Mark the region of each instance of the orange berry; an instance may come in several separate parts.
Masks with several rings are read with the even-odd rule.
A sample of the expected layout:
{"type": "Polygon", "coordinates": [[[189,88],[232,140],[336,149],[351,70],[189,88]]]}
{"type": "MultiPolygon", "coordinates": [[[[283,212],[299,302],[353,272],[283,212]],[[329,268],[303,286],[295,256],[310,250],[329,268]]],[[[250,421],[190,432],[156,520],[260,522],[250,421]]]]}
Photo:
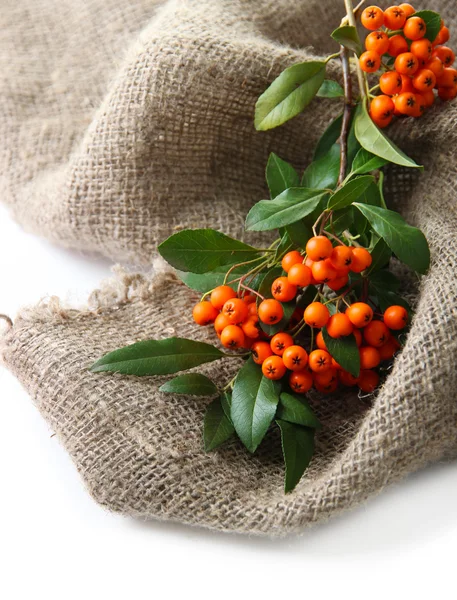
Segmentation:
{"type": "Polygon", "coordinates": [[[402,79],[400,74],[394,71],[389,71],[381,75],[379,82],[380,88],[383,94],[389,95],[393,95],[397,94],[401,92],[402,84],[402,79]]]}
{"type": "Polygon", "coordinates": [[[413,92],[404,92],[399,95],[396,100],[395,105],[397,110],[402,114],[410,116],[414,115],[416,111],[416,102],[417,104],[416,94],[413,92]]]}
{"type": "Polygon", "coordinates": [[[327,386],[335,381],[338,381],[337,369],[333,368],[333,367],[325,371],[314,374],[314,382],[322,386],[327,386]]]}
{"type": "Polygon", "coordinates": [[[327,258],[332,254],[333,248],[332,244],[328,238],[324,236],[316,236],[309,239],[306,245],[306,251],[308,258],[314,261],[321,261],[327,258]]]}
{"type": "Polygon", "coordinates": [[[300,263],[298,264],[294,264],[290,269],[288,273],[288,279],[291,284],[295,286],[305,287],[310,285],[312,277],[312,273],[310,268],[304,264],[300,263]]]}
{"type": "Polygon", "coordinates": [[[388,54],[393,57],[396,57],[403,53],[408,52],[408,45],[405,39],[402,35],[397,34],[391,37],[389,41],[388,54]]]}
{"type": "Polygon", "coordinates": [[[351,249],[353,253],[353,258],[351,267],[351,271],[358,273],[362,272],[364,270],[370,266],[372,262],[372,258],[370,253],[364,248],[355,247],[351,249]]]}
{"type": "Polygon", "coordinates": [[[252,294],[247,294],[243,296],[242,299],[247,305],[249,305],[256,302],[256,296],[252,294]]]}
{"type": "Polygon", "coordinates": [[[378,348],[388,341],[390,337],[390,333],[386,325],[381,321],[372,321],[364,328],[363,333],[364,338],[368,345],[378,348]]]}
{"type": "Polygon", "coordinates": [[[396,71],[401,74],[410,76],[414,74],[418,70],[419,66],[419,62],[416,56],[411,52],[404,52],[396,57],[394,65],[396,71]]]}
{"type": "Polygon", "coordinates": [[[296,264],[303,262],[303,257],[298,251],[294,250],[287,253],[283,258],[281,262],[281,266],[286,273],[288,273],[291,267],[296,264]]]}
{"type": "Polygon", "coordinates": [[[357,302],[348,307],[345,313],[353,325],[358,328],[362,328],[369,324],[373,317],[373,311],[369,305],[363,302],[357,302]]]}
{"type": "Polygon", "coordinates": [[[438,87],[438,96],[444,101],[446,101],[454,99],[457,95],[457,86],[453,87],[455,88],[445,87],[438,87]]]}
{"type": "Polygon", "coordinates": [[[327,384],[329,385],[322,385],[316,382],[315,383],[315,387],[320,393],[325,394],[329,394],[333,393],[337,390],[338,386],[338,381],[337,379],[327,384]]]}
{"type": "Polygon", "coordinates": [[[273,380],[277,380],[281,378],[285,375],[287,369],[281,357],[279,356],[271,356],[266,358],[262,364],[262,371],[263,375],[269,379],[273,380]]]}
{"type": "Polygon", "coordinates": [[[273,355],[271,348],[269,343],[265,341],[259,341],[252,344],[251,351],[253,359],[256,364],[262,364],[265,359],[273,355]]]}
{"type": "Polygon", "coordinates": [[[400,330],[404,328],[407,324],[408,320],[408,312],[403,306],[393,305],[386,309],[384,313],[383,318],[385,324],[389,329],[396,330],[400,330]]]}
{"type": "Polygon", "coordinates": [[[349,269],[352,263],[352,248],[344,245],[339,245],[334,247],[330,256],[330,261],[333,266],[337,269],[349,269]]]}
{"type": "Polygon", "coordinates": [[[326,260],[315,261],[312,267],[312,274],[314,279],[319,283],[326,283],[336,278],[336,270],[331,263],[326,260]]]}
{"type": "Polygon", "coordinates": [[[255,341],[255,339],[245,336],[244,341],[241,347],[248,350],[251,349],[252,346],[255,341]]]}
{"type": "Polygon", "coordinates": [[[457,85],[457,70],[454,68],[444,68],[441,74],[438,76],[437,81],[439,87],[449,87],[451,88],[457,85]]]}
{"type": "Polygon", "coordinates": [[[426,107],[426,103],[424,98],[422,94],[415,94],[416,98],[415,110],[412,114],[413,117],[417,118],[421,116],[425,111],[426,107]]]}
{"type": "Polygon", "coordinates": [[[327,286],[332,290],[334,291],[338,291],[347,285],[349,279],[347,273],[346,275],[339,277],[337,277],[329,282],[327,282],[327,286]]]}
{"type": "Polygon", "coordinates": [[[355,377],[350,373],[342,369],[339,373],[339,378],[341,382],[344,386],[351,387],[357,385],[357,378],[355,377]]]}
{"type": "Polygon", "coordinates": [[[212,292],[210,298],[211,303],[217,310],[221,310],[226,301],[236,297],[236,293],[230,286],[222,285],[215,288],[212,292]]]}
{"type": "Polygon", "coordinates": [[[242,330],[239,326],[235,325],[229,325],[225,327],[221,334],[221,342],[223,346],[227,348],[234,349],[238,348],[244,344],[245,338],[244,334],[242,330]]]}
{"type": "Polygon", "coordinates": [[[322,332],[321,331],[317,334],[316,339],[316,344],[318,348],[324,350],[328,351],[327,347],[324,340],[322,332]]]}
{"type": "Polygon", "coordinates": [[[377,348],[370,346],[363,346],[359,348],[360,360],[361,369],[370,369],[374,368],[378,366],[381,360],[380,354],[377,348]]]}
{"type": "Polygon", "coordinates": [[[337,370],[341,370],[342,368],[340,364],[332,357],[332,367],[337,370]]]}
{"type": "Polygon", "coordinates": [[[434,73],[438,80],[439,77],[442,73],[445,67],[444,66],[441,60],[441,59],[436,56],[432,56],[432,58],[425,64],[425,68],[430,70],[434,73]]]}
{"type": "Polygon", "coordinates": [[[364,27],[369,30],[373,31],[379,28],[383,25],[384,21],[384,14],[382,10],[377,6],[373,5],[366,8],[362,13],[361,18],[361,22],[364,27]]]}
{"type": "Polygon", "coordinates": [[[408,93],[406,92],[415,93],[415,90],[416,91],[413,85],[411,77],[405,75],[401,75],[402,79],[402,88],[400,93],[408,93]]]}
{"type": "Polygon", "coordinates": [[[277,355],[282,356],[285,349],[289,347],[294,345],[294,341],[292,337],[288,334],[284,332],[281,332],[275,335],[274,335],[270,342],[270,346],[273,352],[277,355]]]}
{"type": "Polygon", "coordinates": [[[392,118],[395,106],[392,100],[389,96],[385,95],[380,95],[372,99],[370,107],[370,112],[372,117],[375,122],[380,122],[382,125],[385,121],[387,125],[392,118]]]}
{"type": "Polygon", "coordinates": [[[248,316],[248,305],[238,298],[233,298],[226,301],[222,308],[222,312],[229,320],[232,324],[236,324],[244,322],[248,316]]]}
{"type": "Polygon", "coordinates": [[[448,41],[450,37],[450,33],[448,27],[447,27],[443,25],[433,43],[436,45],[440,45],[444,44],[448,41]]]}
{"type": "Polygon", "coordinates": [[[195,322],[200,325],[203,326],[213,323],[218,315],[218,311],[214,307],[209,301],[203,301],[196,304],[193,309],[193,317],[195,322]]]}
{"type": "Polygon", "coordinates": [[[365,48],[369,51],[373,51],[381,55],[385,54],[387,52],[389,45],[389,38],[385,32],[379,31],[374,31],[369,34],[365,40],[365,48]]]}
{"type": "Polygon", "coordinates": [[[421,17],[413,16],[408,18],[403,28],[403,32],[406,38],[413,41],[418,40],[424,37],[426,32],[426,26],[425,22],[421,17]]]}
{"type": "Polygon", "coordinates": [[[406,14],[400,6],[391,6],[384,11],[384,24],[386,28],[393,30],[401,29],[405,24],[406,18],[406,14]]]}
{"type": "Polygon", "coordinates": [[[281,303],[274,299],[266,299],[261,302],[258,308],[258,315],[260,319],[263,323],[272,325],[278,323],[282,319],[284,315],[284,311],[281,303]]]}
{"type": "Polygon", "coordinates": [[[354,329],[353,334],[356,340],[356,343],[359,348],[362,344],[362,339],[363,341],[362,335],[359,329],[354,329]]]}
{"type": "Polygon", "coordinates": [[[412,42],[410,50],[420,61],[429,61],[432,55],[433,48],[431,42],[425,38],[423,38],[412,42]]]}
{"type": "Polygon", "coordinates": [[[450,67],[454,63],[455,59],[455,55],[453,51],[449,47],[443,46],[439,46],[432,52],[432,57],[438,57],[442,62],[445,67],[450,67]]]}
{"type": "Polygon", "coordinates": [[[360,68],[365,72],[370,73],[376,72],[380,68],[381,62],[381,56],[377,52],[373,51],[366,51],[360,56],[359,61],[360,68]]]}
{"type": "Polygon", "coordinates": [[[256,316],[247,317],[249,318],[245,322],[240,325],[246,337],[253,339],[257,339],[260,335],[260,331],[258,325],[259,320],[256,314],[256,316]]]}
{"type": "Polygon", "coordinates": [[[313,384],[313,377],[312,373],[306,370],[300,371],[295,371],[290,374],[289,379],[289,384],[293,391],[297,393],[304,393],[308,392],[311,388],[313,384]]]}
{"type": "Polygon", "coordinates": [[[421,93],[426,107],[431,107],[433,104],[435,100],[435,95],[433,91],[434,90],[430,90],[426,92],[421,93]]]}
{"type": "Polygon", "coordinates": [[[306,324],[312,327],[316,328],[320,328],[325,326],[330,318],[330,314],[328,308],[320,302],[313,302],[305,309],[304,314],[304,320],[306,324]]]}
{"type": "Polygon", "coordinates": [[[392,336],[383,346],[378,349],[380,356],[381,360],[389,360],[393,357],[400,347],[400,345],[397,340],[392,336]]]}
{"type": "Polygon", "coordinates": [[[344,313],[336,313],[330,317],[327,326],[327,331],[329,335],[333,338],[338,338],[349,335],[353,332],[353,326],[347,315],[344,313]]]}
{"type": "Polygon", "coordinates": [[[286,302],[290,301],[295,297],[297,292],[297,288],[295,285],[291,284],[287,277],[278,277],[273,283],[271,287],[271,292],[274,298],[282,302],[286,302]]]}
{"type": "Polygon", "coordinates": [[[321,372],[330,369],[332,366],[332,360],[331,356],[328,352],[324,350],[319,349],[313,351],[309,354],[308,363],[311,370],[315,372],[321,372]]]}
{"type": "Polygon", "coordinates": [[[285,366],[289,369],[293,371],[300,371],[307,365],[308,361],[308,354],[304,348],[298,345],[292,345],[287,347],[284,351],[282,356],[285,366]]]}
{"type": "Polygon", "coordinates": [[[253,316],[257,316],[257,307],[255,302],[248,304],[248,317],[253,316]]]}
{"type": "Polygon", "coordinates": [[[224,329],[224,328],[231,324],[231,323],[227,317],[227,316],[222,313],[219,313],[216,318],[214,323],[214,327],[217,334],[219,337],[224,329]]]}
{"type": "Polygon", "coordinates": [[[359,375],[357,382],[360,389],[365,392],[371,393],[375,390],[379,383],[379,375],[375,371],[367,370],[362,370],[359,375]]]}
{"type": "Polygon", "coordinates": [[[433,89],[436,83],[436,77],[434,73],[430,70],[425,68],[419,70],[414,76],[412,81],[414,86],[418,91],[423,92],[428,91],[433,89]]]}
{"type": "Polygon", "coordinates": [[[398,6],[403,10],[403,11],[406,17],[407,18],[416,12],[415,8],[410,4],[408,3],[403,3],[398,6]]]}

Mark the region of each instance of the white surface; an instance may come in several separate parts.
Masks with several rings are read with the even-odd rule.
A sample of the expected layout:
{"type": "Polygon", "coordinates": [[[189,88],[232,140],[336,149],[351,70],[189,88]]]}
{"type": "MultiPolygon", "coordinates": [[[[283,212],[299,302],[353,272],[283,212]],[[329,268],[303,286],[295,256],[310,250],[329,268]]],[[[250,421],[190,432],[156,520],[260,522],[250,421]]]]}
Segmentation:
{"type": "MultiPolygon", "coordinates": [[[[219,534],[176,525],[140,522],[107,513],[95,504],[86,492],[72,463],[43,421],[20,385],[6,370],[0,367],[1,414],[0,421],[1,490],[0,497],[0,597],[6,600],[27,599],[135,600],[141,598],[229,598],[233,600],[292,597],[292,593],[305,600],[316,593],[319,598],[367,600],[389,597],[393,599],[455,598],[455,565],[457,546],[457,463],[433,467],[392,488],[365,506],[297,537],[278,541],[219,534]]],[[[55,247],[24,232],[11,221],[4,208],[0,208],[0,269],[1,275],[0,310],[13,316],[21,305],[34,302],[49,294],[81,301],[110,271],[109,261],[87,257],[55,247]]]]}

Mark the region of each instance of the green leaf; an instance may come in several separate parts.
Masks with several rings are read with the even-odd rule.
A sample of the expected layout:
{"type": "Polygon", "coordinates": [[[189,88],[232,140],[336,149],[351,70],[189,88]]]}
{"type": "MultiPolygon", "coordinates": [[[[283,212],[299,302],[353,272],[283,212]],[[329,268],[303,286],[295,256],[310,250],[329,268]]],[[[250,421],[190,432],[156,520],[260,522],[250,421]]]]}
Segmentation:
{"type": "Polygon", "coordinates": [[[322,330],[324,340],[329,353],[342,368],[350,373],[355,377],[358,377],[360,372],[360,356],[355,337],[353,334],[338,338],[334,338],[329,335],[325,326],[322,330]]]}
{"type": "Polygon", "coordinates": [[[294,394],[283,392],[280,395],[280,399],[276,415],[276,418],[293,423],[309,427],[315,429],[319,429],[322,427],[315,414],[305,399],[294,394]]]}
{"type": "Polygon", "coordinates": [[[217,398],[207,406],[205,415],[203,433],[205,451],[211,451],[229,439],[234,433],[234,428],[232,424],[225,414],[221,402],[221,398],[217,398]]]}
{"type": "Polygon", "coordinates": [[[355,203],[354,205],[367,219],[376,233],[385,240],[385,241],[398,258],[401,261],[420,273],[425,273],[429,267],[430,259],[430,252],[427,241],[423,233],[418,229],[407,224],[404,220],[398,213],[379,207],[355,203]]]}
{"type": "Polygon", "coordinates": [[[378,289],[382,291],[390,291],[397,292],[400,286],[400,282],[398,278],[390,271],[383,269],[371,274],[369,281],[373,288],[378,289]]]}
{"type": "Polygon", "coordinates": [[[379,238],[371,251],[372,263],[369,269],[368,273],[372,274],[384,267],[388,264],[391,256],[391,250],[387,245],[382,238],[379,238]]]}
{"type": "Polygon", "coordinates": [[[353,215],[351,206],[347,208],[342,210],[336,215],[333,215],[332,222],[325,227],[326,231],[333,233],[338,236],[344,231],[350,228],[354,221],[353,215]]]}
{"type": "Polygon", "coordinates": [[[386,164],[387,162],[385,159],[375,155],[363,148],[361,148],[356,155],[352,164],[351,173],[352,175],[368,173],[374,170],[378,169],[386,164]]]}
{"type": "Polygon", "coordinates": [[[411,16],[416,16],[421,18],[425,21],[426,27],[426,32],[424,36],[427,39],[432,42],[435,40],[441,28],[441,17],[439,13],[433,11],[427,10],[423,10],[415,13],[411,16]]]}
{"type": "Polygon", "coordinates": [[[231,424],[231,408],[232,396],[231,392],[227,391],[222,393],[221,394],[220,398],[222,407],[227,418],[229,419],[229,420],[231,424]]]}
{"type": "Polygon", "coordinates": [[[282,234],[280,242],[277,247],[274,260],[277,261],[281,259],[283,255],[292,249],[294,245],[288,233],[286,228],[281,230],[282,234]]]}
{"type": "Polygon", "coordinates": [[[285,227],[291,241],[297,246],[304,249],[308,240],[313,236],[312,230],[301,220],[290,224],[285,227]]]}
{"type": "Polygon", "coordinates": [[[417,164],[399,149],[374,123],[368,113],[365,102],[357,111],[355,118],[355,135],[361,146],[373,154],[382,158],[389,162],[408,167],[421,168],[417,164]]]}
{"type": "Polygon", "coordinates": [[[352,26],[341,26],[332,32],[331,37],[337,42],[350,50],[354,52],[358,55],[360,55],[362,51],[362,46],[356,28],[352,26]]]}
{"type": "MultiPolygon", "coordinates": [[[[211,291],[216,287],[223,284],[226,275],[228,271],[233,265],[222,265],[214,270],[203,274],[198,274],[187,272],[177,271],[177,274],[184,283],[190,288],[199,292],[204,293],[211,291]]],[[[237,267],[232,269],[227,280],[227,284],[235,290],[238,286],[238,281],[233,281],[252,270],[253,265],[249,264],[237,267]]],[[[260,274],[255,276],[251,281],[251,287],[256,287],[261,278],[260,274]]]]}
{"type": "Polygon", "coordinates": [[[317,97],[331,98],[344,97],[344,91],[342,87],[337,81],[325,79],[317,93],[317,97]]]}
{"type": "Polygon", "coordinates": [[[365,175],[352,180],[351,180],[335,192],[330,198],[328,204],[328,208],[332,210],[339,210],[348,206],[358,199],[374,180],[373,176],[365,175]]]}
{"type": "Polygon", "coordinates": [[[285,190],[291,187],[297,187],[299,184],[299,176],[293,167],[287,162],[283,160],[274,153],[270,153],[266,168],[266,178],[271,197],[272,198],[276,197],[285,190]]]}
{"type": "Polygon", "coordinates": [[[341,133],[342,119],[342,115],[340,115],[330,123],[319,140],[316,146],[313,157],[314,161],[318,160],[327,154],[330,150],[333,145],[337,142],[340,137],[341,133]]]}
{"type": "Polygon", "coordinates": [[[211,396],[217,393],[218,389],[212,381],[204,375],[196,373],[190,373],[181,375],[167,382],[159,388],[160,392],[191,395],[200,396],[211,396]]]}
{"type": "Polygon", "coordinates": [[[300,113],[309,104],[316,94],[324,80],[326,67],[326,63],[321,61],[313,61],[296,64],[285,69],[259,98],[255,108],[255,129],[264,131],[281,125],[300,113]]]}
{"type": "Polygon", "coordinates": [[[377,302],[381,311],[384,312],[388,308],[393,305],[397,305],[402,306],[407,310],[411,317],[412,311],[411,307],[406,300],[394,292],[382,290],[378,288],[372,288],[372,286],[369,286],[370,294],[377,298],[377,302]]]}
{"type": "Polygon", "coordinates": [[[280,393],[281,385],[277,382],[264,377],[260,366],[255,364],[250,357],[236,377],[232,395],[231,416],[232,422],[238,435],[243,443],[250,452],[254,452],[264,437],[275,415],[280,393]]]}
{"type": "MultiPolygon", "coordinates": [[[[382,202],[379,189],[374,180],[366,189],[361,195],[358,199],[359,203],[368,204],[376,206],[380,206],[382,202]]],[[[358,235],[362,235],[365,233],[368,223],[365,217],[358,210],[354,209],[352,210],[353,216],[353,221],[355,228],[355,230],[358,235]]]]}
{"type": "Polygon", "coordinates": [[[93,372],[101,372],[106,371],[139,376],[171,374],[217,360],[224,355],[220,350],[209,344],[181,338],[174,337],[161,340],[149,340],[138,342],[111,352],[102,357],[89,369],[93,372]]]}
{"type": "Polygon", "coordinates": [[[314,453],[314,431],[315,430],[278,419],[276,422],[280,429],[281,433],[282,448],[285,464],[285,493],[291,492],[295,488],[309,464],[314,453]]]}
{"type": "Polygon", "coordinates": [[[163,258],[176,269],[183,271],[201,274],[211,271],[223,265],[246,261],[255,258],[258,254],[258,250],[242,242],[229,237],[222,233],[212,229],[196,229],[194,230],[184,230],[173,235],[159,245],[158,249],[163,258]]]}
{"type": "Polygon", "coordinates": [[[253,231],[265,231],[282,227],[298,221],[312,212],[318,205],[321,200],[326,194],[319,190],[312,190],[304,188],[289,188],[283,192],[273,200],[263,200],[255,204],[248,213],[246,220],[246,229],[253,231]]]}
{"type": "Polygon", "coordinates": [[[339,144],[334,144],[326,155],[316,161],[311,162],[305,171],[301,181],[301,185],[306,188],[317,189],[333,188],[337,183],[339,174],[341,157],[341,149],[339,144]]]}

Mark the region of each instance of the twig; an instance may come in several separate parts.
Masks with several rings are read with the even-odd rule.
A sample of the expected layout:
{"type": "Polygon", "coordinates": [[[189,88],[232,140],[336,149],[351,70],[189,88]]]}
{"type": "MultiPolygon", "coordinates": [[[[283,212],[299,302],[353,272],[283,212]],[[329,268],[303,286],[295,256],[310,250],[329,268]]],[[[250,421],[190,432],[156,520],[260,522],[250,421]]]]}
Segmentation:
{"type": "Polygon", "coordinates": [[[349,130],[352,111],[352,85],[350,73],[348,51],[344,46],[341,46],[340,54],[342,66],[345,102],[342,123],[340,139],[341,155],[339,176],[338,181],[338,185],[341,185],[345,178],[347,167],[347,141],[349,130]]]}

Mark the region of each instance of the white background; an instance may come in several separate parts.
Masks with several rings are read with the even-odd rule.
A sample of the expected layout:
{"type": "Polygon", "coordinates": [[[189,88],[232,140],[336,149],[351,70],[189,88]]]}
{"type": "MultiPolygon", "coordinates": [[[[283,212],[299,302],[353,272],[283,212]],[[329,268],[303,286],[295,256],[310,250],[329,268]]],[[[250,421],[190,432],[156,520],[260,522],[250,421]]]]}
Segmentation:
{"type": "MultiPolygon", "coordinates": [[[[457,512],[457,463],[434,466],[391,488],[361,508],[297,536],[281,541],[222,534],[165,523],[146,523],[110,514],[96,505],[86,492],[73,465],[17,381],[0,366],[0,461],[1,469],[0,512],[0,598],[5,600],[28,599],[134,600],[141,598],[229,598],[233,600],[296,597],[306,600],[313,594],[321,598],[367,600],[379,599],[456,598],[457,512]]],[[[35,302],[47,295],[59,295],[78,305],[111,272],[108,261],[63,250],[23,232],[9,217],[5,209],[0,208],[0,311],[14,316],[19,306],[35,302]]]]}

